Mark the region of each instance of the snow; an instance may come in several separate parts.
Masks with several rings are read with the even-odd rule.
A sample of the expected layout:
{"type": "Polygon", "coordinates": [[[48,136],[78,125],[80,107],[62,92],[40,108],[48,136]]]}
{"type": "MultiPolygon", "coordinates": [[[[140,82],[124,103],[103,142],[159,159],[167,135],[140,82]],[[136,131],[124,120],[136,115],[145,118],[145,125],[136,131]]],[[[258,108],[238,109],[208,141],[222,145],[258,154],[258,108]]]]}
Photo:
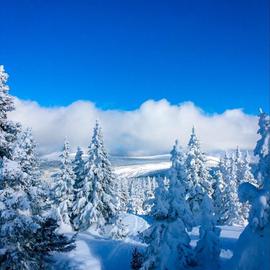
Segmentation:
{"type": "MultiPolygon", "coordinates": [[[[169,160],[169,155],[156,155],[154,156],[137,157],[123,156],[122,157],[114,156],[110,157],[114,170],[117,176],[124,178],[140,177],[145,176],[152,175],[168,171],[171,166],[171,162],[169,160]]],[[[49,179],[52,175],[58,172],[57,166],[59,166],[59,152],[55,152],[42,157],[43,175],[45,179],[49,179]]],[[[216,167],[219,161],[219,157],[208,155],[210,156],[206,156],[206,165],[209,167],[216,167]]],[[[70,153],[71,158],[75,157],[75,153],[70,153]]],[[[86,159],[88,155],[83,155],[83,158],[86,159]]]]}
{"type": "MultiPolygon", "coordinates": [[[[126,240],[119,241],[102,238],[100,238],[89,233],[80,233],[78,234],[76,243],[77,245],[76,249],[68,253],[63,254],[59,253],[53,256],[56,261],[54,265],[56,270],[62,270],[66,269],[73,270],[111,270],[130,269],[130,262],[133,248],[136,247],[143,249],[147,246],[138,241],[138,231],[142,232],[150,226],[142,217],[130,214],[123,214],[123,221],[125,225],[127,225],[129,232],[129,236],[126,240]]],[[[220,256],[221,260],[221,270],[228,270],[228,260],[232,257],[235,244],[239,236],[243,232],[243,227],[239,226],[220,226],[221,230],[221,248],[222,248],[220,256]]],[[[190,233],[191,245],[194,249],[199,238],[199,227],[195,227],[190,233]]],[[[72,234],[70,231],[68,235],[72,234]]]]}
{"type": "Polygon", "coordinates": [[[115,167],[114,170],[117,176],[121,177],[122,178],[130,178],[137,177],[145,175],[147,175],[150,173],[156,172],[164,170],[168,170],[170,168],[171,164],[170,162],[162,162],[158,163],[150,163],[137,165],[121,166],[115,167]]]}

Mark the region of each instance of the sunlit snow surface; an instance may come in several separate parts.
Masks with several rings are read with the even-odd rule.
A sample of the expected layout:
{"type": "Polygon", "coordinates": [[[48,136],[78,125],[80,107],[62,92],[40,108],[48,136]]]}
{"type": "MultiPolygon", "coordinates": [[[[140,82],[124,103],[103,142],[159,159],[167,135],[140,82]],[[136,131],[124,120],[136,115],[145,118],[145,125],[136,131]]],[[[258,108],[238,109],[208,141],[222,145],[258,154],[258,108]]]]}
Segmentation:
{"type": "MultiPolygon", "coordinates": [[[[130,264],[132,249],[136,246],[143,250],[146,246],[138,241],[137,234],[145,229],[150,225],[141,217],[129,214],[127,214],[123,221],[129,227],[130,236],[128,239],[121,241],[109,240],[96,237],[88,233],[80,233],[77,237],[77,248],[69,253],[65,254],[55,254],[55,269],[64,270],[64,269],[77,270],[75,269],[82,270],[126,270],[130,269],[130,264]]],[[[221,270],[230,270],[226,268],[228,260],[231,258],[235,243],[243,229],[243,227],[233,226],[221,226],[221,241],[222,249],[220,257],[221,257],[221,270]]],[[[198,239],[198,235],[199,231],[198,228],[194,228],[190,234],[191,240],[191,244],[194,248],[198,239]]]]}

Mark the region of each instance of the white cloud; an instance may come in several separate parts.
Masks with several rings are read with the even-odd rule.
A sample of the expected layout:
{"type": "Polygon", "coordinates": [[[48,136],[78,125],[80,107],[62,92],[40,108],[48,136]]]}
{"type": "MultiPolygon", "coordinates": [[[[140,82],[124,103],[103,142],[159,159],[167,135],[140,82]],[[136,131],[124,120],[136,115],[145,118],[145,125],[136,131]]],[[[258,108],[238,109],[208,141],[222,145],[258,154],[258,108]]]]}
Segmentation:
{"type": "Polygon", "coordinates": [[[43,107],[35,102],[16,99],[16,111],[11,113],[12,119],[22,122],[24,126],[32,127],[35,138],[39,145],[39,149],[43,154],[60,150],[65,136],[67,136],[71,143],[74,150],[78,144],[86,148],[90,141],[94,124],[96,119],[100,121],[104,131],[105,143],[111,154],[129,154],[136,155],[165,153],[170,150],[175,139],[179,138],[182,145],[186,145],[193,125],[195,125],[202,147],[206,151],[234,149],[237,145],[242,148],[247,149],[252,149],[256,143],[257,137],[256,133],[257,127],[257,120],[255,116],[245,114],[241,109],[228,110],[221,114],[215,114],[211,115],[207,114],[190,102],[183,103],[178,105],[172,105],[165,99],[158,101],[149,100],[144,103],[136,110],[131,111],[103,110],[97,108],[94,103],[86,101],[78,101],[66,107],[57,107],[49,108],[43,107]]]}

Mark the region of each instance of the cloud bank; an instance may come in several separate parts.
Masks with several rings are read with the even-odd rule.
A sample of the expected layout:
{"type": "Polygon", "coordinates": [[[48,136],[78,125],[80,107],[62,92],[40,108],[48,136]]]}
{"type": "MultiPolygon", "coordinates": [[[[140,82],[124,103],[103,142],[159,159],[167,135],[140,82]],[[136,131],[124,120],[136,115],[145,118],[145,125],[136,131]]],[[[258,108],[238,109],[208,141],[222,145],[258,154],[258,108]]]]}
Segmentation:
{"type": "Polygon", "coordinates": [[[182,147],[187,144],[193,124],[196,128],[197,134],[201,142],[201,145],[204,151],[228,150],[233,149],[237,146],[244,149],[253,149],[257,139],[256,131],[257,129],[257,121],[256,116],[246,114],[240,109],[228,110],[221,114],[207,114],[191,102],[187,102],[177,105],[172,105],[165,99],[158,101],[149,100],[143,103],[138,109],[131,111],[107,110],[102,110],[96,107],[94,103],[87,101],[77,101],[66,107],[55,107],[51,108],[43,107],[35,102],[16,99],[16,111],[10,113],[12,119],[20,122],[25,126],[32,128],[36,140],[39,146],[39,151],[43,154],[47,154],[61,149],[65,136],[70,140],[73,152],[78,145],[85,148],[89,145],[95,120],[98,119],[103,127],[105,143],[110,153],[114,155],[149,155],[166,153],[170,150],[175,139],[178,138],[182,147]]]}

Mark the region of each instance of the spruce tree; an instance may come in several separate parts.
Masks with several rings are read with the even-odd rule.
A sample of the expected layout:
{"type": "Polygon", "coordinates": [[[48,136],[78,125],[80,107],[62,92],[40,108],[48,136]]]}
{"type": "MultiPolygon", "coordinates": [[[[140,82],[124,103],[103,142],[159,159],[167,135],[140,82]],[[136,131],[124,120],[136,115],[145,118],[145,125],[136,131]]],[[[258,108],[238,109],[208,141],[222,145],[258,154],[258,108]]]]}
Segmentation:
{"type": "Polygon", "coordinates": [[[197,223],[199,223],[198,219],[200,211],[200,205],[206,192],[210,197],[213,193],[212,184],[212,180],[206,165],[206,158],[204,154],[201,150],[199,142],[195,133],[195,128],[193,127],[191,136],[188,144],[188,148],[186,156],[185,166],[186,174],[186,181],[188,186],[187,191],[187,196],[192,212],[197,223]]]}
{"type": "Polygon", "coordinates": [[[225,194],[225,184],[223,175],[221,171],[224,166],[223,161],[224,160],[220,159],[218,167],[214,174],[213,180],[214,179],[213,187],[214,191],[212,196],[214,205],[214,209],[217,219],[217,223],[220,225],[224,224],[224,216],[226,212],[226,210],[224,207],[226,198],[224,192],[225,194]]]}
{"type": "Polygon", "coordinates": [[[70,218],[72,214],[73,198],[74,194],[73,189],[75,179],[75,175],[73,171],[72,165],[72,161],[70,155],[70,148],[69,141],[65,140],[62,153],[61,152],[60,158],[61,162],[60,173],[57,175],[54,190],[55,194],[55,198],[59,216],[61,223],[70,225],[70,218]]]}
{"type": "Polygon", "coordinates": [[[216,218],[214,212],[214,208],[212,200],[208,195],[205,195],[201,204],[201,223],[199,231],[199,240],[197,243],[195,250],[197,264],[206,269],[218,269],[219,265],[219,256],[221,251],[220,242],[220,228],[216,227],[216,218]]]}
{"type": "Polygon", "coordinates": [[[131,265],[130,265],[132,270],[140,270],[142,266],[143,262],[143,253],[139,251],[137,247],[135,247],[132,252],[132,256],[131,265]]]}
{"type": "MultiPolygon", "coordinates": [[[[73,163],[73,170],[75,175],[74,188],[75,195],[77,191],[78,191],[82,188],[84,183],[85,171],[84,169],[85,163],[83,159],[83,151],[81,147],[78,147],[77,150],[73,163]]],[[[74,197],[76,198],[76,194],[74,197]]]]}
{"type": "Polygon", "coordinates": [[[257,142],[256,146],[254,150],[254,155],[258,157],[259,161],[256,168],[255,175],[256,178],[260,186],[268,186],[270,189],[270,154],[269,150],[270,140],[270,118],[269,114],[266,113],[261,110],[260,109],[259,120],[259,128],[257,132],[260,136],[260,138],[257,142]]]}
{"type": "Polygon", "coordinates": [[[269,115],[261,111],[259,117],[259,128],[258,132],[260,136],[259,140],[258,140],[253,154],[258,157],[258,162],[255,176],[260,183],[259,187],[246,182],[241,184],[238,191],[241,202],[249,202],[251,205],[251,209],[249,213],[248,224],[240,236],[235,246],[232,259],[229,268],[233,270],[258,270],[256,269],[267,270],[270,268],[270,246],[269,244],[270,234],[270,167],[269,163],[270,144],[269,115]]]}
{"type": "Polygon", "coordinates": [[[184,269],[193,264],[193,253],[190,244],[190,239],[186,231],[187,229],[191,229],[193,225],[192,215],[188,204],[185,199],[185,190],[180,180],[173,176],[170,180],[169,190],[164,187],[164,182],[159,181],[159,186],[155,193],[155,202],[151,212],[154,219],[153,223],[149,229],[145,232],[144,237],[148,246],[145,253],[142,269],[165,269],[169,270],[180,269],[184,269]]]}
{"type": "Polygon", "coordinates": [[[225,179],[226,186],[224,192],[225,196],[225,200],[224,207],[226,210],[226,212],[224,216],[225,223],[229,225],[239,224],[243,224],[245,222],[245,218],[242,213],[242,205],[239,200],[238,195],[237,169],[235,161],[235,158],[232,156],[233,157],[229,158],[229,162],[227,165],[225,179]]]}
{"type": "Polygon", "coordinates": [[[76,230],[78,229],[74,223],[74,221],[78,215],[79,213],[80,208],[78,207],[77,202],[83,197],[84,193],[83,194],[83,189],[85,174],[85,168],[84,170],[85,163],[83,159],[83,151],[80,146],[79,148],[78,146],[77,150],[73,163],[73,169],[75,176],[75,178],[73,188],[73,202],[71,216],[71,221],[74,228],[76,230]]]}
{"type": "Polygon", "coordinates": [[[33,137],[31,128],[27,128],[22,130],[18,133],[16,143],[14,144],[13,155],[13,159],[19,163],[21,167],[22,171],[28,175],[29,183],[29,196],[31,196],[32,200],[37,200],[33,205],[35,213],[38,214],[50,208],[49,193],[49,189],[48,185],[41,177],[41,173],[39,167],[39,161],[37,155],[36,144],[33,137]]]}
{"type": "Polygon", "coordinates": [[[51,219],[55,225],[54,227],[48,224],[49,220],[40,214],[36,209],[41,209],[36,204],[40,202],[34,198],[35,194],[32,193],[30,188],[33,183],[32,177],[35,173],[35,168],[31,168],[30,163],[24,159],[25,149],[21,150],[17,149],[19,144],[17,140],[20,133],[20,125],[11,121],[7,118],[7,113],[14,109],[13,98],[8,94],[9,89],[6,83],[8,76],[5,72],[3,66],[0,66],[0,143],[0,251],[0,261],[1,269],[6,270],[11,269],[18,270],[31,269],[36,270],[41,269],[45,269],[47,264],[47,259],[50,255],[50,252],[59,250],[64,251],[72,249],[74,240],[69,240],[64,236],[56,234],[57,225],[56,221],[51,219]],[[17,155],[14,155],[14,149],[21,152],[23,156],[19,160],[17,155]],[[49,233],[50,237],[48,239],[45,229],[49,233]],[[50,240],[50,246],[48,246],[48,240],[50,240]],[[57,240],[61,238],[61,242],[57,240]]]}
{"type": "Polygon", "coordinates": [[[172,163],[170,173],[171,177],[176,177],[183,185],[187,193],[188,191],[190,186],[187,180],[185,165],[185,160],[186,158],[184,153],[179,144],[179,142],[180,141],[176,140],[172,150],[170,153],[171,154],[171,158],[170,159],[172,163]]]}
{"type": "Polygon", "coordinates": [[[90,226],[94,226],[100,233],[103,225],[110,223],[111,219],[115,217],[118,206],[117,205],[117,199],[115,196],[113,187],[115,187],[115,176],[112,170],[112,167],[105,149],[101,127],[97,121],[94,129],[91,143],[88,149],[88,157],[85,166],[85,177],[83,189],[83,197],[77,203],[79,210],[78,216],[74,221],[77,227],[82,231],[87,230],[90,226]]]}

